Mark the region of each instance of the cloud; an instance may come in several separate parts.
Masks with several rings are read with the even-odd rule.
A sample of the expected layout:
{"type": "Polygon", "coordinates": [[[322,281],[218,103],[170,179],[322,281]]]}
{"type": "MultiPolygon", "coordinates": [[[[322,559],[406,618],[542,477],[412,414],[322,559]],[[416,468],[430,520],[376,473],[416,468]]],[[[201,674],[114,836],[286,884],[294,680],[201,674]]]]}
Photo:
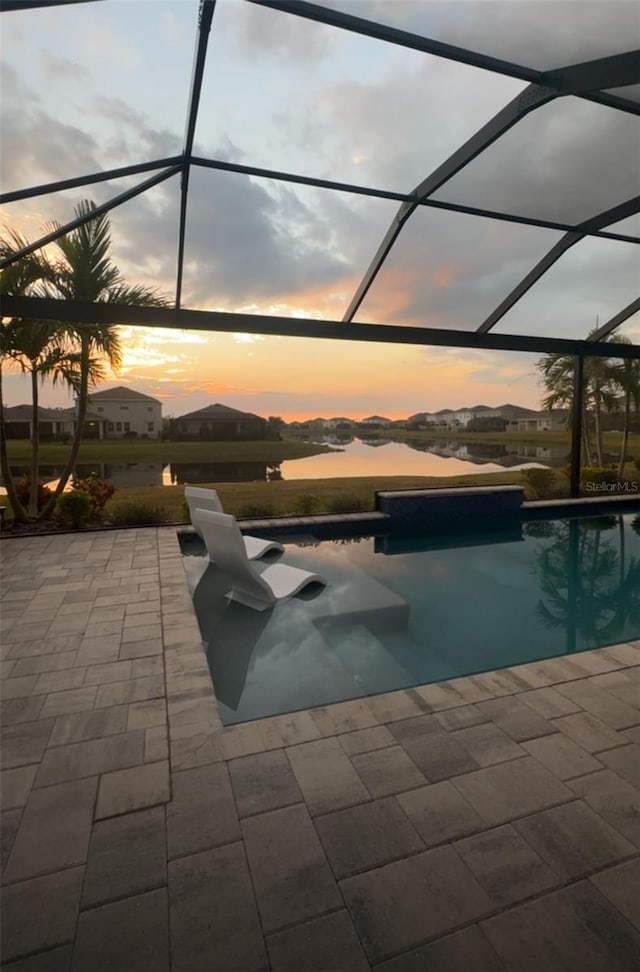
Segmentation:
{"type": "Polygon", "coordinates": [[[55,56],[49,50],[39,49],[38,52],[40,63],[45,74],[50,80],[61,81],[68,81],[74,83],[83,83],[90,79],[90,73],[87,67],[81,64],[76,60],[72,60],[68,58],[55,56]]]}
{"type": "Polygon", "coordinates": [[[228,32],[231,42],[242,57],[249,59],[274,60],[291,59],[304,70],[310,59],[315,61],[327,57],[331,49],[331,43],[335,38],[335,32],[328,28],[317,25],[310,26],[304,19],[274,10],[265,10],[255,5],[220,4],[214,15],[213,28],[217,36],[219,32],[228,32]]]}
{"type": "MultiPolygon", "coordinates": [[[[417,0],[390,3],[386,0],[358,0],[357,16],[385,23],[448,43],[541,70],[548,70],[628,50],[630,38],[637,37],[640,26],[640,14],[635,0],[592,0],[578,5],[574,0],[446,0],[436,0],[427,4],[417,0]],[[554,28],[549,30],[551,18],[554,28]]],[[[356,13],[352,0],[324,0],[324,4],[351,13],[356,13]]]]}

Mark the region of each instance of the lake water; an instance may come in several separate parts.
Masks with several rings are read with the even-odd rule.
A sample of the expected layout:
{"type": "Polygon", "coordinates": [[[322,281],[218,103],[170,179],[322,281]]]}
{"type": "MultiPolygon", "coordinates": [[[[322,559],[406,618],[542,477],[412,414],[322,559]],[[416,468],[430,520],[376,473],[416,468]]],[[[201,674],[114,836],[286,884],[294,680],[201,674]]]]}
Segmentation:
{"type": "MultiPolygon", "coordinates": [[[[533,465],[544,466],[563,466],[568,462],[567,446],[543,447],[518,443],[502,444],[438,440],[409,443],[378,439],[353,439],[345,441],[335,437],[327,437],[319,441],[333,446],[333,452],[271,464],[260,462],[196,463],[103,463],[79,464],[76,471],[79,477],[95,474],[119,487],[208,483],[311,479],[342,477],[394,475],[401,476],[449,476],[498,472],[508,468],[515,470],[533,465]]],[[[51,485],[57,481],[61,468],[53,465],[41,465],[42,480],[51,485]]],[[[28,466],[12,467],[14,476],[29,472],[28,466]]]]}

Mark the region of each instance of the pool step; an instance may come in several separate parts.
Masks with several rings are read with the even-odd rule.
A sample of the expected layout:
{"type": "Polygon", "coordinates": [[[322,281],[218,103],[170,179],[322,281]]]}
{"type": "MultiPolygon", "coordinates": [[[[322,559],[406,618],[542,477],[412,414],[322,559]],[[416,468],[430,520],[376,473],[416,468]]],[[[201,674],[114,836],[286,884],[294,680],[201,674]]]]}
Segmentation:
{"type": "Polygon", "coordinates": [[[401,665],[395,660],[383,642],[363,624],[346,626],[336,626],[323,630],[323,638],[344,666],[349,671],[366,694],[374,694],[411,686],[415,684],[415,678],[401,665]]]}

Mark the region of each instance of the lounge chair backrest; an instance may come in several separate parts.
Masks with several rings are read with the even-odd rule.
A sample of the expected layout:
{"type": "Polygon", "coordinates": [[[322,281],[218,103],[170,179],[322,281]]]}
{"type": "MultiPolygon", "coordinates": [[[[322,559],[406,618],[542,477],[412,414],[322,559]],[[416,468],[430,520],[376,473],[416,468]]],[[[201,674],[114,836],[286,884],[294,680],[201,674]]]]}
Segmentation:
{"type": "Polygon", "coordinates": [[[189,508],[190,519],[197,533],[201,533],[194,521],[194,513],[196,509],[201,509],[219,513],[223,513],[223,507],[216,490],[206,488],[191,486],[185,486],[184,494],[185,500],[189,508]]]}
{"type": "Polygon", "coordinates": [[[193,520],[194,525],[202,534],[208,549],[215,550],[215,561],[217,566],[228,578],[230,588],[244,593],[251,599],[269,604],[276,600],[270,587],[261,577],[259,572],[248,559],[242,535],[233,516],[199,508],[194,511],[193,520]]]}

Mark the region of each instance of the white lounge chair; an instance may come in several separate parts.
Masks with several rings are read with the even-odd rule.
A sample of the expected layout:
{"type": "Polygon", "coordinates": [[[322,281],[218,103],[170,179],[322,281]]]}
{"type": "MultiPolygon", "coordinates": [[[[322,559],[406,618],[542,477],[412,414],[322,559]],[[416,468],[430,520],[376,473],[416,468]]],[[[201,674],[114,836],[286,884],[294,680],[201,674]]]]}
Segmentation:
{"type": "MultiPolygon", "coordinates": [[[[193,527],[204,541],[202,533],[193,515],[196,509],[206,510],[218,513],[224,513],[222,505],[216,490],[201,487],[185,486],[184,496],[189,508],[190,516],[193,527]]],[[[260,558],[270,551],[277,551],[282,552],[284,548],[281,544],[249,535],[244,535],[243,539],[248,558],[251,560],[260,558]]],[[[214,549],[208,549],[209,557],[212,562],[217,562],[214,549]]]]}
{"type": "Polygon", "coordinates": [[[229,587],[228,597],[258,611],[262,611],[274,604],[277,600],[295,595],[304,587],[314,582],[325,585],[326,581],[319,575],[282,563],[269,565],[260,573],[248,558],[242,535],[233,516],[222,513],[196,509],[194,519],[201,531],[207,548],[215,551],[215,563],[226,576],[229,587]]]}

